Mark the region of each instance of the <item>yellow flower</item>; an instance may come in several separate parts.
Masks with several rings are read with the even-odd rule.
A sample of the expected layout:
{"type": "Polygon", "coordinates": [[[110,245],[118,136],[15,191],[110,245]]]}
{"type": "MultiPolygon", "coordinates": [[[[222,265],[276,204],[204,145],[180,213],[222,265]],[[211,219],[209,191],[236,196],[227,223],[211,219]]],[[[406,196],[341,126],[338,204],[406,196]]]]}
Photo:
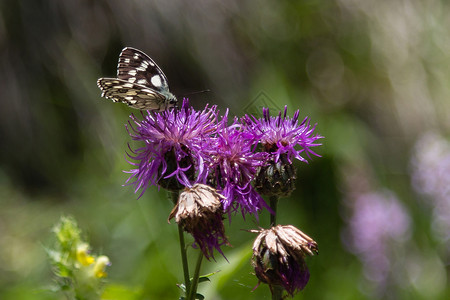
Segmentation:
{"type": "Polygon", "coordinates": [[[95,277],[100,278],[106,277],[107,275],[107,273],[105,271],[106,266],[108,266],[110,265],[110,261],[108,257],[106,256],[99,256],[96,261],[93,270],[95,277]]]}
{"type": "Polygon", "coordinates": [[[77,259],[79,263],[84,266],[88,266],[95,262],[95,261],[94,257],[89,255],[89,245],[86,243],[82,243],[77,247],[76,256],[77,259]]]}

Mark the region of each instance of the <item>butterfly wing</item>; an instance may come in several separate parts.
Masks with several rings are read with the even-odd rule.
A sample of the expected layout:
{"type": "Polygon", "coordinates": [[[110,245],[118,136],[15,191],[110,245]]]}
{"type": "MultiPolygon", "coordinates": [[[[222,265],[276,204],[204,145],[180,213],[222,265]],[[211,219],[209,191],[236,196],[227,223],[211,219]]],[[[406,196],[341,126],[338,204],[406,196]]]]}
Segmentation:
{"type": "Polygon", "coordinates": [[[125,47],[122,51],[119,57],[117,76],[120,79],[128,81],[132,83],[143,85],[152,88],[159,92],[164,94],[169,91],[168,82],[167,78],[159,67],[151,58],[141,51],[130,47],[125,47]]]}
{"type": "Polygon", "coordinates": [[[117,75],[118,79],[108,78],[100,78],[97,83],[102,92],[102,96],[117,102],[121,102],[126,104],[133,108],[158,111],[162,111],[168,108],[176,105],[177,99],[169,90],[168,81],[162,70],[158,66],[151,58],[141,51],[130,47],[125,47],[122,51],[119,57],[117,75]]]}
{"type": "Polygon", "coordinates": [[[165,110],[169,106],[166,97],[160,93],[152,89],[145,86],[121,79],[109,78],[100,78],[97,82],[97,84],[102,91],[102,97],[110,99],[114,102],[119,102],[124,103],[133,108],[137,109],[159,111],[165,110]]]}

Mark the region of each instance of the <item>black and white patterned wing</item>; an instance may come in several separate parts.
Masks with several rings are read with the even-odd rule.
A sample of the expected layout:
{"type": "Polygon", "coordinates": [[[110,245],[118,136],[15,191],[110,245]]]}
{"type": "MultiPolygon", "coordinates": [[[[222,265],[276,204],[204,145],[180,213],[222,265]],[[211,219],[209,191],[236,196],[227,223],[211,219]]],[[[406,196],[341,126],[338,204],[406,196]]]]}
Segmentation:
{"type": "Polygon", "coordinates": [[[109,78],[100,78],[97,83],[102,92],[102,97],[110,99],[114,102],[119,102],[124,103],[133,108],[144,110],[163,111],[169,107],[166,97],[153,89],[121,79],[109,78]]]}
{"type": "Polygon", "coordinates": [[[162,71],[151,58],[141,51],[130,47],[125,47],[122,51],[119,57],[119,61],[117,73],[117,79],[113,78],[100,78],[97,83],[102,92],[102,96],[117,102],[121,102],[126,104],[133,108],[147,110],[162,111],[175,106],[177,102],[176,98],[169,90],[167,78],[162,71]]]}
{"type": "Polygon", "coordinates": [[[141,51],[130,47],[125,47],[122,51],[119,57],[117,76],[120,79],[128,81],[137,84],[144,85],[164,94],[169,92],[168,82],[167,78],[159,67],[151,58],[141,51]]]}

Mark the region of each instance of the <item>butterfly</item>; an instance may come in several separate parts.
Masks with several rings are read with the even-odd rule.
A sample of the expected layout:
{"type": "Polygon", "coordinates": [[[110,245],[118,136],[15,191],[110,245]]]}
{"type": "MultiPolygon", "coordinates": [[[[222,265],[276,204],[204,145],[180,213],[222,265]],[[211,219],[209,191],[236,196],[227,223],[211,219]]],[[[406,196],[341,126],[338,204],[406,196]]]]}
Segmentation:
{"type": "Polygon", "coordinates": [[[102,97],[110,99],[114,102],[119,102],[124,103],[131,107],[136,109],[158,111],[163,111],[175,106],[177,102],[176,98],[169,90],[167,78],[159,67],[150,57],[140,50],[129,47],[126,47],[120,52],[117,73],[117,78],[102,78],[98,79],[97,84],[102,91],[102,97]]]}

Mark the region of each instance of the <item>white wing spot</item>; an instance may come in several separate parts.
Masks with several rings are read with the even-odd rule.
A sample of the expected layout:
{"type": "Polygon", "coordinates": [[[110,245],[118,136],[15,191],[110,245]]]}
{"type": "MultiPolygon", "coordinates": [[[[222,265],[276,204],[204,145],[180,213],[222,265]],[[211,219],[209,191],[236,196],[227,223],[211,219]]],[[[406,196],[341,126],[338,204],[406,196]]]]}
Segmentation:
{"type": "Polygon", "coordinates": [[[131,70],[127,73],[131,76],[135,76],[137,72],[137,71],[133,69],[134,70],[131,70]]]}
{"type": "Polygon", "coordinates": [[[124,61],[124,63],[128,63],[126,64],[130,63],[130,59],[129,58],[125,58],[124,61]]]}
{"type": "Polygon", "coordinates": [[[154,75],[151,79],[151,83],[156,87],[160,87],[162,84],[161,77],[158,75],[154,75]]]}
{"type": "Polygon", "coordinates": [[[128,80],[129,82],[134,83],[136,81],[136,77],[130,77],[128,80]]]}
{"type": "Polygon", "coordinates": [[[145,79],[141,79],[137,81],[137,84],[142,84],[143,85],[147,84],[147,80],[145,79]]]}
{"type": "Polygon", "coordinates": [[[136,53],[133,57],[136,61],[139,57],[136,53]]]}

